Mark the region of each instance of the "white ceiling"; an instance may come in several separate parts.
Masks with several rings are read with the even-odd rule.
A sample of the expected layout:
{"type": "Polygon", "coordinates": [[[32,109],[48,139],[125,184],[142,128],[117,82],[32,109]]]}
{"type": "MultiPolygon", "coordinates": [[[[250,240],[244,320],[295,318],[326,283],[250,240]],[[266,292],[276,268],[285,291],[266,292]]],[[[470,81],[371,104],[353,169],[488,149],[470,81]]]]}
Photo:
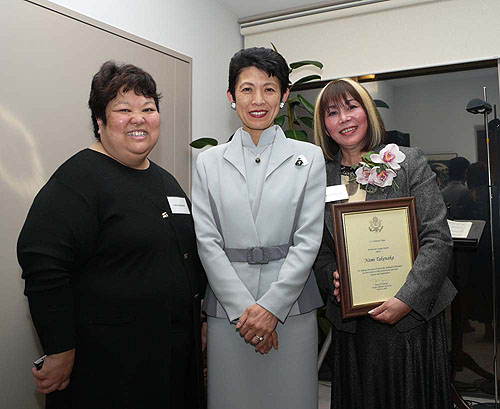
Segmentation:
{"type": "MultiPolygon", "coordinates": [[[[217,0],[221,3],[228,9],[234,13],[238,18],[242,18],[264,13],[273,12],[286,9],[321,3],[325,3],[327,1],[313,0],[217,0]]],[[[335,3],[339,1],[331,1],[331,3],[335,3]]]]}

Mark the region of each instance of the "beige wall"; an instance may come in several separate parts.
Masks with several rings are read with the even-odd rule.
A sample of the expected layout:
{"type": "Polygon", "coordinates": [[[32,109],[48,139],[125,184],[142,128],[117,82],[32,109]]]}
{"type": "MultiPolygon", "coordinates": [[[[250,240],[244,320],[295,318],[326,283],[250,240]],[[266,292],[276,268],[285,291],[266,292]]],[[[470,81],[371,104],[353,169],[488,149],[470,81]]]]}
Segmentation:
{"type": "MultiPolygon", "coordinates": [[[[500,57],[500,0],[436,0],[428,2],[356,15],[349,17],[335,18],[335,12],[327,13],[331,19],[258,33],[245,35],[245,47],[266,46],[273,42],[289,62],[304,59],[316,59],[324,62],[323,78],[328,79],[349,76],[386,72],[495,58],[500,57]]],[[[300,75],[310,71],[304,70],[300,75]]]]}
{"type": "Polygon", "coordinates": [[[160,141],[151,155],[155,161],[172,172],[188,192],[190,187],[190,150],[189,146],[191,127],[191,58],[71,12],[72,19],[61,14],[69,11],[56,7],[60,14],[21,0],[3,0],[0,16],[0,37],[7,40],[2,42],[2,83],[0,95],[0,133],[1,137],[0,160],[0,230],[2,239],[0,243],[0,354],[2,361],[0,368],[0,407],[7,409],[27,409],[43,407],[43,396],[37,392],[31,373],[32,362],[42,354],[29,314],[27,300],[23,295],[24,284],[16,255],[16,242],[34,196],[54,171],[73,154],[90,145],[94,141],[89,109],[87,104],[92,76],[106,59],[131,62],[139,65],[152,74],[164,96],[160,103],[162,120],[160,141]]]}
{"type": "Polygon", "coordinates": [[[206,136],[212,137],[225,142],[240,124],[236,114],[230,108],[226,96],[228,67],[231,56],[244,45],[239,30],[237,17],[216,0],[52,0],[56,3],[103,22],[182,53],[192,58],[192,138],[197,139],[206,136]]]}

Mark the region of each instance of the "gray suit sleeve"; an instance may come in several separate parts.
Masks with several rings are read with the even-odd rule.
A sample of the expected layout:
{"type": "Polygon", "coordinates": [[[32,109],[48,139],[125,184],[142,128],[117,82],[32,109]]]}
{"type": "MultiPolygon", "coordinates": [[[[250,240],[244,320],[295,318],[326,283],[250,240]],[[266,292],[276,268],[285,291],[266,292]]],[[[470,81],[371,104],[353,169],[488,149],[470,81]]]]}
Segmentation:
{"type": "Polygon", "coordinates": [[[305,189],[303,202],[297,222],[297,227],[293,235],[293,242],[279,273],[278,280],[272,283],[268,291],[258,300],[258,304],[274,314],[283,323],[300,295],[309,276],[320,246],[323,228],[323,217],[326,183],[325,165],[322,151],[316,147],[305,189]]]}
{"type": "Polygon", "coordinates": [[[323,232],[323,237],[319,252],[313,267],[319,288],[326,294],[329,299],[334,300],[334,290],[333,273],[337,268],[334,243],[332,238],[328,230],[325,225],[323,232]]]}
{"type": "Polygon", "coordinates": [[[420,248],[412,269],[409,274],[406,281],[395,296],[404,302],[423,318],[428,320],[436,299],[442,287],[447,275],[453,244],[446,219],[446,208],[436,183],[434,175],[427,163],[426,157],[421,149],[412,149],[407,151],[406,177],[409,188],[409,196],[416,197],[416,210],[418,222],[418,232],[420,248]]]}

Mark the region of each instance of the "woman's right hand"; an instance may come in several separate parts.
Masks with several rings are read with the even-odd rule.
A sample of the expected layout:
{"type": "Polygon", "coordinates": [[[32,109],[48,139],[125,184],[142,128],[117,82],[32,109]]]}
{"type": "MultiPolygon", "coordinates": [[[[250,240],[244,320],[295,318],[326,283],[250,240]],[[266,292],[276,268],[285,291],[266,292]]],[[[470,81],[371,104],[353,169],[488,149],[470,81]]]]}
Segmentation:
{"type": "Polygon", "coordinates": [[[339,304],[341,299],[340,294],[340,278],[337,270],[333,272],[334,286],[334,296],[339,304]]]}
{"type": "Polygon", "coordinates": [[[56,354],[48,355],[45,359],[43,366],[40,370],[33,368],[32,371],[39,392],[47,394],[57,390],[64,390],[69,384],[75,356],[75,348],[71,349],[71,350],[56,354]]]}

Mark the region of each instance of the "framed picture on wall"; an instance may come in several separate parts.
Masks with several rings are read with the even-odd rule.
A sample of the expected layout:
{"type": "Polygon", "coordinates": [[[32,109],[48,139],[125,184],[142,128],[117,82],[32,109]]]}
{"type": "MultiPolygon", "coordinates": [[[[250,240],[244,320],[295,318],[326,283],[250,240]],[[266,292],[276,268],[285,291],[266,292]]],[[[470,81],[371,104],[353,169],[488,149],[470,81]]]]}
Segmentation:
{"type": "Polygon", "coordinates": [[[438,184],[441,189],[447,186],[449,179],[449,161],[452,159],[457,157],[459,155],[456,153],[431,153],[426,155],[431,168],[436,174],[438,184]]]}
{"type": "Polygon", "coordinates": [[[458,153],[431,153],[426,155],[429,163],[434,163],[439,162],[443,163],[443,162],[447,163],[448,162],[452,159],[458,157],[458,153]]]}

